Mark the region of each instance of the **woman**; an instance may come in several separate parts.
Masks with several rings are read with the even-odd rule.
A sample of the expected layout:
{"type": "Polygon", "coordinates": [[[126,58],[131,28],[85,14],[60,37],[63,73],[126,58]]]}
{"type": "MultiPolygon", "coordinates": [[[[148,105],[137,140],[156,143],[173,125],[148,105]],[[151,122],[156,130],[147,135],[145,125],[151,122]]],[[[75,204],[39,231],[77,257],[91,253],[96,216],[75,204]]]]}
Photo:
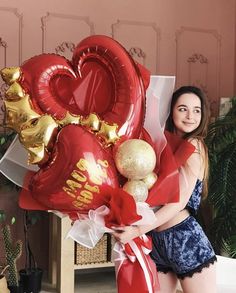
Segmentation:
{"type": "Polygon", "coordinates": [[[152,238],[153,244],[153,249],[151,256],[156,264],[159,274],[160,292],[169,293],[175,293],[178,278],[185,293],[212,293],[216,292],[216,256],[209,241],[200,226],[192,215],[199,208],[201,195],[206,193],[207,189],[207,179],[208,161],[207,150],[203,140],[206,134],[209,114],[206,99],[200,89],[192,86],[185,86],[180,88],[173,94],[170,114],[166,124],[166,129],[187,140],[194,145],[195,150],[182,168],[181,172],[187,180],[186,186],[180,186],[180,198],[179,202],[166,204],[156,211],[156,221],[150,225],[137,227],[133,226],[125,227],[118,231],[114,231],[114,235],[118,240],[124,244],[141,235],[148,232],[152,238]]]}

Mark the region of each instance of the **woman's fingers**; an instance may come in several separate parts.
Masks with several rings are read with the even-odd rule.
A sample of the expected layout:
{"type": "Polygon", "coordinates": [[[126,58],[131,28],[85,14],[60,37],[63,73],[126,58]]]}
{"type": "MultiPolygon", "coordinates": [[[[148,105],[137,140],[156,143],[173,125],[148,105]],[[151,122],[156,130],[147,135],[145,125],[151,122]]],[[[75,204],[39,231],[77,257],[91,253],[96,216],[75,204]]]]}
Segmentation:
{"type": "Polygon", "coordinates": [[[116,232],[119,232],[120,233],[125,231],[125,226],[123,227],[112,227],[110,228],[116,232]]]}

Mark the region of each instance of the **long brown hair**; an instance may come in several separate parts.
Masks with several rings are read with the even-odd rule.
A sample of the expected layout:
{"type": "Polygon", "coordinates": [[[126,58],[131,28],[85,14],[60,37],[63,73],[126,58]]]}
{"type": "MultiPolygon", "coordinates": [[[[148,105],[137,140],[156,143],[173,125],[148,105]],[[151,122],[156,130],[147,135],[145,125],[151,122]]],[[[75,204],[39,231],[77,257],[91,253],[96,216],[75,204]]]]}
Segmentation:
{"type": "Polygon", "coordinates": [[[176,103],[179,97],[184,94],[188,93],[192,93],[199,97],[201,104],[201,120],[199,125],[196,129],[189,133],[187,133],[182,137],[185,139],[195,138],[199,140],[202,144],[204,148],[204,167],[203,190],[202,195],[204,198],[207,194],[208,188],[208,175],[209,171],[208,154],[207,146],[205,145],[204,140],[207,134],[208,125],[210,116],[209,105],[205,95],[204,94],[198,87],[192,86],[183,86],[178,89],[173,93],[171,102],[170,113],[166,123],[166,130],[170,131],[171,132],[175,132],[175,127],[173,119],[173,110],[176,103]]]}

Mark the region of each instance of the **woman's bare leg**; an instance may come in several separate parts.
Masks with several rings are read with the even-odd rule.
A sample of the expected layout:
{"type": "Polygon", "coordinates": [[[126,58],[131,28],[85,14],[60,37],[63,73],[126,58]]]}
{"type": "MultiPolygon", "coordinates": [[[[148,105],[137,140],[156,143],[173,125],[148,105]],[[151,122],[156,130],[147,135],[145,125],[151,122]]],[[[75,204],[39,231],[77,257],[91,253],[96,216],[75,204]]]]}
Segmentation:
{"type": "Polygon", "coordinates": [[[201,273],[196,273],[191,277],[187,277],[180,281],[184,293],[200,293],[198,292],[205,293],[216,293],[216,263],[213,263],[215,264],[209,266],[208,268],[204,268],[201,273]]]}
{"type": "Polygon", "coordinates": [[[158,272],[158,277],[160,285],[160,291],[157,292],[160,293],[175,293],[176,291],[177,282],[177,278],[175,274],[171,272],[169,272],[165,274],[160,272],[159,274],[158,272]]]}

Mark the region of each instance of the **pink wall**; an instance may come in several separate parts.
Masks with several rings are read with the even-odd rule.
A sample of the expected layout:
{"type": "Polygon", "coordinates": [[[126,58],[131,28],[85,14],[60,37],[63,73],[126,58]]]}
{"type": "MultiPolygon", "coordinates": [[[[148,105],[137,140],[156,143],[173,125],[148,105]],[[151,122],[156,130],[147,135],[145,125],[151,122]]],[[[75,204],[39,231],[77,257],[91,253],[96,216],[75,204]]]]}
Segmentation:
{"type": "MultiPolygon", "coordinates": [[[[18,0],[0,0],[0,17],[1,21],[0,36],[7,45],[5,58],[4,53],[4,47],[0,46],[0,67],[17,65],[34,55],[44,52],[56,52],[57,47],[64,42],[76,44],[83,38],[91,34],[104,34],[112,36],[123,44],[126,48],[132,52],[134,58],[148,67],[153,74],[177,75],[177,86],[190,83],[200,86],[206,93],[211,101],[213,117],[217,115],[219,97],[233,96],[235,84],[235,1],[231,0],[180,0],[176,1],[172,0],[121,0],[117,1],[103,0],[98,1],[92,0],[77,0],[63,1],[49,0],[34,1],[18,0]]],[[[70,59],[71,52],[67,50],[63,52],[57,51],[70,59]]]]}
{"type": "MultiPolygon", "coordinates": [[[[235,78],[236,63],[235,58],[236,51],[235,12],[235,0],[144,0],[98,0],[43,0],[39,1],[21,0],[0,0],[0,67],[11,66],[16,66],[32,56],[45,52],[53,52],[61,54],[70,59],[72,52],[65,46],[64,52],[57,46],[76,44],[85,37],[92,34],[103,34],[111,36],[123,44],[133,57],[146,66],[153,74],[172,75],[177,75],[177,86],[190,83],[200,86],[208,96],[211,102],[213,116],[217,116],[220,97],[233,96],[236,87],[235,78]]],[[[41,228],[38,235],[41,240],[44,236],[44,232],[41,228]]],[[[46,259],[43,265],[46,266],[46,259]]]]}

